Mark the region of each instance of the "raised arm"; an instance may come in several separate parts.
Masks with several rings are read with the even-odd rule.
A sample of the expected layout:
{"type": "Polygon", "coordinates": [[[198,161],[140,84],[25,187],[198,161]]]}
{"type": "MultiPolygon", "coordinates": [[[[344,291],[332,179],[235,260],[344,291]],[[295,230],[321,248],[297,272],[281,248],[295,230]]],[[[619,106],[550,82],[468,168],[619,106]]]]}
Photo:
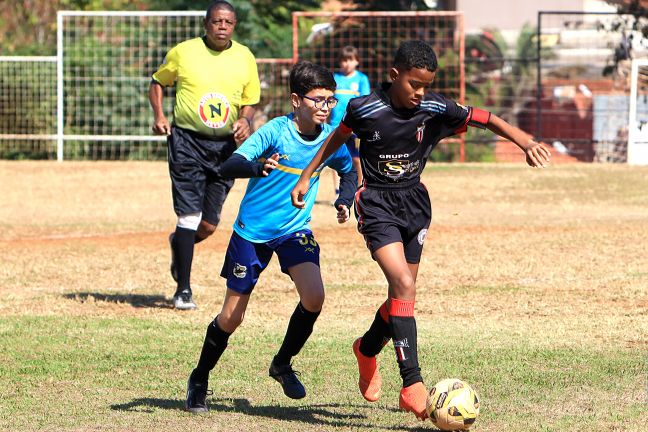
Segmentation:
{"type": "Polygon", "coordinates": [[[551,154],[547,148],[543,143],[539,143],[533,140],[532,136],[520,129],[508,123],[496,115],[491,113],[486,127],[496,134],[510,140],[516,144],[519,148],[523,150],[526,156],[526,160],[527,164],[533,167],[546,167],[549,163],[551,154]]]}
{"type": "Polygon", "coordinates": [[[303,198],[308,191],[310,184],[310,179],[316,169],[334,153],[351,135],[351,130],[344,127],[342,123],[328,136],[323,144],[307,167],[303,170],[297,183],[291,192],[292,205],[298,208],[305,208],[305,203],[303,198]]]}

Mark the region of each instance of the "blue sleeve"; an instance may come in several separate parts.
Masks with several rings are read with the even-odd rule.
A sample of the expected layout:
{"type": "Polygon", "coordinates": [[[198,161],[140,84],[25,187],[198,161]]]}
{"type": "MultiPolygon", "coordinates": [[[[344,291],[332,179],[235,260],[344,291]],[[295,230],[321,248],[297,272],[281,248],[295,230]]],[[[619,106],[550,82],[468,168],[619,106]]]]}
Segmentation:
{"type": "Polygon", "coordinates": [[[234,153],[239,154],[249,161],[255,162],[260,158],[266,158],[272,155],[275,145],[275,144],[280,132],[277,127],[277,122],[273,120],[265,124],[251,135],[234,153]]]}
{"type": "Polygon", "coordinates": [[[369,95],[371,91],[370,87],[370,83],[368,77],[364,74],[363,73],[359,88],[359,92],[360,96],[362,96],[369,95]]]}

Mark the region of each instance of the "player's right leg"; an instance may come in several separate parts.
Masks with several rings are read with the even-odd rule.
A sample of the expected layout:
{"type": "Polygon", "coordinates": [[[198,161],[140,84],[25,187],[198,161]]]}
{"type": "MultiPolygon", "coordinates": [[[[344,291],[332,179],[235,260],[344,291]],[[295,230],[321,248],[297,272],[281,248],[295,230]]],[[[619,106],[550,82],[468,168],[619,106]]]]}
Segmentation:
{"type": "Polygon", "coordinates": [[[263,244],[254,244],[233,233],[227,250],[224,264],[220,275],[227,280],[227,289],[221,312],[208,327],[198,364],[191,374],[188,383],[186,409],[192,412],[204,412],[208,410],[206,401],[209,373],[213,369],[227,346],[229,337],[243,321],[250,295],[256,284],[261,273],[266,267],[272,255],[272,251],[263,244]]]}
{"type": "Polygon", "coordinates": [[[242,294],[228,288],[225,297],[221,311],[212,322],[208,325],[201,352],[196,368],[192,372],[188,381],[185,409],[193,413],[208,412],[206,396],[212,393],[208,388],[209,373],[216,365],[228,344],[229,337],[243,321],[245,312],[249,301],[250,294],[242,294]]]}
{"type": "Polygon", "coordinates": [[[360,391],[363,397],[370,402],[374,402],[378,400],[381,394],[382,379],[379,371],[376,357],[390,338],[387,307],[387,302],[384,302],[375,314],[374,320],[369,329],[362,337],[355,340],[353,344],[353,351],[358,364],[359,374],[359,378],[358,383],[360,391]]]}
{"type": "Polygon", "coordinates": [[[194,137],[185,130],[174,126],[168,139],[168,162],[172,188],[172,194],[174,210],[178,218],[175,232],[169,236],[169,242],[172,249],[170,270],[172,276],[177,283],[174,299],[174,306],[179,309],[193,309],[197,306],[193,302],[190,278],[196,233],[202,217],[202,210],[206,181],[206,177],[199,159],[199,154],[196,149],[199,145],[194,137]]]}

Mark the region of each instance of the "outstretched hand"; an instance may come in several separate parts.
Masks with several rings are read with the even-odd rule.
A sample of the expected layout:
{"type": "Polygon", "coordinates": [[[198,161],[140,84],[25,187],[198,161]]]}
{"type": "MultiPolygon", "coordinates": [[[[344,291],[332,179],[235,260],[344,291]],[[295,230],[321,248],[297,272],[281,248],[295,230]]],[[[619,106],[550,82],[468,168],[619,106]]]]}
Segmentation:
{"type": "Polygon", "coordinates": [[[526,161],[529,166],[536,167],[544,168],[549,164],[550,160],[551,154],[547,147],[542,143],[538,143],[532,142],[532,145],[525,150],[526,161]]]}
{"type": "Polygon", "coordinates": [[[301,177],[291,192],[291,197],[292,205],[297,208],[301,209],[305,208],[305,202],[303,198],[309,189],[310,183],[308,179],[301,179],[301,177]]]}
{"type": "Polygon", "coordinates": [[[263,167],[263,176],[268,176],[278,165],[279,155],[278,153],[274,153],[274,154],[265,160],[263,167]]]}

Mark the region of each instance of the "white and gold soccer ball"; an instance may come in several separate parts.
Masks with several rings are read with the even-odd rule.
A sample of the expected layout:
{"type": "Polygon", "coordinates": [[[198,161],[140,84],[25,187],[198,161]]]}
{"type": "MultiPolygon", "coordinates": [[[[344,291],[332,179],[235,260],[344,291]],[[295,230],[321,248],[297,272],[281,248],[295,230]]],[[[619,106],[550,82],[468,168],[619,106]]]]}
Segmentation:
{"type": "Polygon", "coordinates": [[[444,431],[461,431],[468,430],[474,423],[479,414],[480,404],[479,399],[476,393],[469,384],[459,379],[453,378],[441,380],[430,389],[427,400],[427,413],[435,426],[444,431]]]}

